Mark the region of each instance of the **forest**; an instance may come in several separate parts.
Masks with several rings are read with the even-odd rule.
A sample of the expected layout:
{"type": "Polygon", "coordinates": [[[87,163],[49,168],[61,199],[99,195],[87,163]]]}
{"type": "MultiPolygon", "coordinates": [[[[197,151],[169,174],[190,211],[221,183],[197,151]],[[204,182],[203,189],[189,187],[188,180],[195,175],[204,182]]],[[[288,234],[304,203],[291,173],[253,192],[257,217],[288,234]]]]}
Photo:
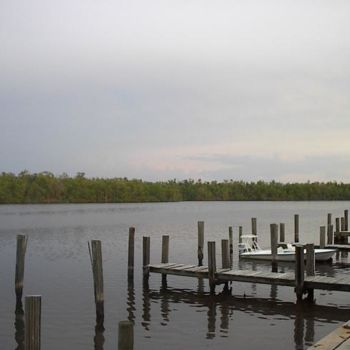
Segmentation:
{"type": "Polygon", "coordinates": [[[187,180],[180,181],[174,180],[151,182],[138,179],[116,178],[87,178],[84,173],[77,173],[74,177],[63,174],[57,176],[49,172],[31,173],[27,171],[23,171],[17,174],[2,172],[0,176],[0,204],[50,203],[120,203],[153,202],[196,201],[278,201],[282,200],[289,201],[324,200],[350,200],[350,184],[333,182],[282,183],[273,181],[269,182],[262,181],[250,182],[231,180],[227,180],[220,182],[215,181],[187,180]]]}

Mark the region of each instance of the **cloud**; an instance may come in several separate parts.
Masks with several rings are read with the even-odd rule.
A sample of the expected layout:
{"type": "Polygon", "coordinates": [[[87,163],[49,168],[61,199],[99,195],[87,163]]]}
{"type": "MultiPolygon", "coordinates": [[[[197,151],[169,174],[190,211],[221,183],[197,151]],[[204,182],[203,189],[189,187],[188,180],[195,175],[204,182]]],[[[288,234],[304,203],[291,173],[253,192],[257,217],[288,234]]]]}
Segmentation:
{"type": "Polygon", "coordinates": [[[237,175],[248,178],[271,177],[273,172],[266,173],[266,162],[273,160],[271,166],[280,178],[325,177],[347,179],[348,175],[334,170],[326,172],[313,157],[347,157],[349,148],[350,111],[350,48],[348,12],[350,5],[345,1],[338,1],[330,6],[328,1],[319,1],[316,7],[312,1],[287,1],[282,5],[277,1],[222,1],[215,3],[208,1],[105,1],[101,4],[94,1],[62,1],[49,5],[44,0],[32,0],[29,6],[26,2],[2,2],[0,14],[0,38],[3,46],[0,60],[0,164],[3,171],[19,171],[25,168],[34,171],[48,170],[71,173],[83,171],[92,176],[123,176],[156,179],[160,177],[207,177],[224,178],[235,170],[237,175]],[[249,159],[256,159],[255,167],[240,173],[237,167],[223,162],[224,157],[248,158],[240,168],[250,167],[249,159]],[[309,156],[314,169],[297,162],[309,156]],[[288,168],[287,160],[301,171],[288,168]],[[213,156],[216,160],[204,159],[213,156]],[[285,169],[281,174],[278,167],[285,169]]]}

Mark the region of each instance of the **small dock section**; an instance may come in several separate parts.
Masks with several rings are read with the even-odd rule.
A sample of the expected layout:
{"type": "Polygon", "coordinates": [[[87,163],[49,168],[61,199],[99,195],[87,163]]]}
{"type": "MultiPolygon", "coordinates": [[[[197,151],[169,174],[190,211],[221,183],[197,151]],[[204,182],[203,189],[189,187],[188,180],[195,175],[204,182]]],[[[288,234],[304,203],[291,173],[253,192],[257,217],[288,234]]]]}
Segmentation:
{"type": "Polygon", "coordinates": [[[322,339],[312,346],[307,349],[309,350],[346,350],[350,349],[350,321],[349,321],[322,339]]]}
{"type": "MultiPolygon", "coordinates": [[[[225,269],[218,269],[215,274],[216,284],[228,282],[238,282],[255,283],[295,287],[296,285],[296,278],[294,272],[281,273],[258,271],[237,270],[225,269]]],[[[209,273],[207,265],[199,267],[194,265],[190,265],[171,263],[165,264],[149,265],[149,272],[170,275],[209,279],[209,273]]],[[[350,292],[350,276],[344,275],[338,278],[322,276],[305,276],[304,281],[304,289],[315,289],[328,290],[345,291],[350,292]]]]}

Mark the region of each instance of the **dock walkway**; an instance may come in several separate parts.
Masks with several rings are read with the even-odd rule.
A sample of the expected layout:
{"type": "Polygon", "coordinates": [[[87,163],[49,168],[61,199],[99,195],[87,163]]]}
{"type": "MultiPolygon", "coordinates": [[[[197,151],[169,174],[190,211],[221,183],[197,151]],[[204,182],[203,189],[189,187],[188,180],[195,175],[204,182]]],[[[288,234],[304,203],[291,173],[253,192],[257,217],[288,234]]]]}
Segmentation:
{"type": "MultiPolygon", "coordinates": [[[[226,269],[217,269],[215,275],[216,284],[235,281],[240,282],[267,284],[295,287],[296,285],[296,278],[294,272],[280,273],[258,271],[236,270],[226,269]]],[[[173,275],[209,279],[209,271],[207,266],[203,266],[199,267],[195,265],[190,265],[171,263],[165,263],[161,264],[148,264],[149,272],[153,273],[157,273],[165,275],[173,275]]],[[[305,290],[312,289],[343,291],[350,292],[350,275],[345,275],[345,274],[338,277],[316,276],[305,276],[303,286],[305,290]]]]}
{"type": "Polygon", "coordinates": [[[349,321],[322,339],[312,346],[307,349],[309,350],[315,350],[313,349],[322,350],[346,350],[350,349],[350,321],[349,321]]]}

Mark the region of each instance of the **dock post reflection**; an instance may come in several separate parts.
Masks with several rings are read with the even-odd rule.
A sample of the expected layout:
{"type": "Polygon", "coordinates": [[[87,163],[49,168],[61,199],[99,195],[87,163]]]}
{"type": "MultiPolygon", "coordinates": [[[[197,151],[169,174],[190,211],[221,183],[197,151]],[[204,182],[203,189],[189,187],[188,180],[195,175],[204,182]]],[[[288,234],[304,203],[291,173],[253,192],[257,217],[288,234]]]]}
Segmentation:
{"type": "Polygon", "coordinates": [[[215,338],[216,326],[216,304],[215,297],[211,297],[208,303],[208,310],[207,314],[208,322],[208,329],[206,337],[207,339],[211,339],[215,338]]]}
{"type": "Polygon", "coordinates": [[[229,307],[225,301],[224,299],[221,303],[221,315],[220,332],[221,332],[227,336],[228,336],[229,324],[229,307]]]}
{"type": "Polygon", "coordinates": [[[15,329],[15,341],[17,345],[15,349],[16,350],[24,350],[25,329],[24,313],[22,301],[18,301],[17,303],[16,301],[15,316],[15,323],[14,321],[15,329]]]}
{"type": "Polygon", "coordinates": [[[127,306],[128,320],[134,324],[135,316],[134,311],[135,313],[136,308],[135,307],[135,298],[134,281],[129,279],[128,280],[127,299],[127,306]]]}
{"type": "Polygon", "coordinates": [[[160,304],[161,310],[161,315],[164,322],[162,325],[166,325],[169,321],[169,315],[170,311],[169,304],[169,297],[167,293],[167,285],[166,281],[162,283],[162,286],[160,291],[161,299],[161,306],[160,304]]]}
{"type": "Polygon", "coordinates": [[[295,349],[298,350],[304,349],[303,345],[304,343],[304,317],[302,308],[302,304],[299,302],[300,303],[296,303],[295,307],[296,307],[295,317],[294,324],[294,337],[295,349]]]}
{"type": "Polygon", "coordinates": [[[142,319],[142,323],[141,323],[145,330],[149,331],[150,330],[149,326],[150,326],[151,317],[150,313],[151,307],[150,297],[149,284],[147,279],[143,279],[143,308],[142,319]]]}
{"type": "Polygon", "coordinates": [[[100,327],[102,326],[98,323],[97,322],[95,326],[94,345],[94,349],[97,350],[103,350],[104,348],[105,337],[104,336],[104,327],[100,327]]]}

